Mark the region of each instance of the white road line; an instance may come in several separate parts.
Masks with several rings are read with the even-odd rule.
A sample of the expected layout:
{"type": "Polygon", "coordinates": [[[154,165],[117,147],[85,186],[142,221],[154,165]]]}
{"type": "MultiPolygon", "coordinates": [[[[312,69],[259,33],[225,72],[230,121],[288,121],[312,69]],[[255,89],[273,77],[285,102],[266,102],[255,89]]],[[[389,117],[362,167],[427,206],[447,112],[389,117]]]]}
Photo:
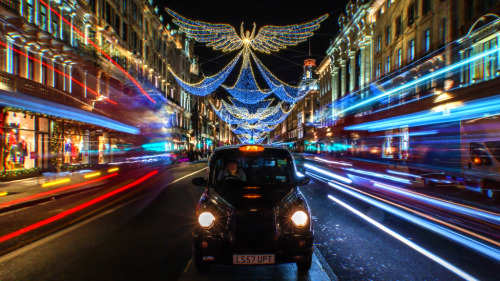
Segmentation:
{"type": "Polygon", "coordinates": [[[352,207],[340,200],[336,198],[331,195],[328,195],[328,198],[352,212],[375,226],[390,235],[402,242],[408,246],[429,258],[434,261],[466,280],[479,280],[465,272],[453,265],[432,253],[411,241],[402,236],[394,231],[383,225],[369,217],[352,207]]]}
{"type": "Polygon", "coordinates": [[[183,179],[193,175],[202,171],[208,168],[209,167],[205,167],[205,168],[199,170],[184,176],[173,181],[168,184],[169,185],[171,185],[183,179]]]}

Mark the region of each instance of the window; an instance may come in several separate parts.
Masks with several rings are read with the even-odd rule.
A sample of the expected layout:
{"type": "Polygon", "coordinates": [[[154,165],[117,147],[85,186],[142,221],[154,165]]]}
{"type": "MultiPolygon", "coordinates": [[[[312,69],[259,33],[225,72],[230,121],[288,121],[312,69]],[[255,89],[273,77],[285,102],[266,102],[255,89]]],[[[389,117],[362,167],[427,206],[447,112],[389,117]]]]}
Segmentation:
{"type": "Polygon", "coordinates": [[[391,5],[392,0],[387,0],[387,9],[389,9],[391,5]]]}
{"type": "Polygon", "coordinates": [[[47,30],[47,10],[46,6],[40,5],[40,28],[44,30],[47,30]]]}
{"type": "Polygon", "coordinates": [[[411,26],[415,21],[415,5],[413,2],[408,8],[408,16],[407,14],[408,20],[408,26],[411,26]]]}
{"type": "Polygon", "coordinates": [[[430,51],[430,45],[431,41],[430,34],[430,29],[428,29],[424,31],[424,48],[423,48],[426,53],[430,51]]]}
{"type": "Polygon", "coordinates": [[[49,63],[48,59],[47,58],[43,58],[42,61],[43,62],[41,66],[42,69],[41,74],[41,83],[47,85],[48,81],[48,70],[47,66],[49,63]]]}
{"type": "Polygon", "coordinates": [[[114,28],[116,33],[120,34],[121,20],[119,14],[115,13],[114,16],[114,24],[113,28],[114,28]]]}
{"type": "Polygon", "coordinates": [[[17,46],[13,46],[12,55],[12,74],[19,76],[20,74],[20,56],[19,51],[20,53],[20,48],[17,46]]]}
{"type": "Polygon", "coordinates": [[[391,58],[389,55],[386,59],[386,66],[385,71],[386,75],[388,73],[390,73],[391,69],[391,58]]]}
{"type": "Polygon", "coordinates": [[[399,16],[396,18],[395,25],[395,34],[396,38],[397,36],[401,35],[402,31],[402,23],[401,16],[399,16]]]}
{"type": "Polygon", "coordinates": [[[382,64],[378,63],[376,68],[376,72],[375,75],[377,78],[381,76],[381,65],[382,64]]]}
{"type": "Polygon", "coordinates": [[[382,38],[381,37],[383,36],[379,35],[377,39],[376,51],[377,53],[380,52],[381,48],[381,42],[382,38]]]}
{"type": "Polygon", "coordinates": [[[105,21],[109,24],[112,25],[112,19],[113,21],[111,7],[109,3],[107,2],[106,1],[104,6],[105,14],[104,12],[105,17],[105,21]]]}
{"type": "Polygon", "coordinates": [[[414,60],[415,56],[415,41],[413,38],[410,42],[409,40],[408,53],[408,61],[410,62],[414,60]]]}
{"type": "Polygon", "coordinates": [[[441,46],[443,46],[445,44],[446,40],[446,18],[444,18],[441,20],[440,31],[440,36],[439,41],[441,46]]]}
{"type": "Polygon", "coordinates": [[[422,13],[424,16],[427,15],[428,12],[431,11],[431,0],[422,0],[422,13]]]}
{"type": "Polygon", "coordinates": [[[24,8],[24,15],[27,20],[32,23],[34,20],[34,5],[33,0],[27,0],[24,8]]]}
{"type": "MultiPolygon", "coordinates": [[[[471,9],[464,9],[465,11],[465,16],[466,20],[471,21],[473,19],[474,15],[474,8],[469,8],[471,9]]],[[[465,7],[475,7],[475,1],[473,0],[467,0],[465,3],[465,7]]]]}
{"type": "MultiPolygon", "coordinates": [[[[33,80],[34,78],[34,63],[33,59],[27,58],[27,73],[26,78],[33,80]]],[[[28,52],[28,56],[32,58],[34,57],[34,54],[30,52],[28,52]]]]}
{"type": "MultiPolygon", "coordinates": [[[[498,66],[498,54],[494,53],[494,54],[489,55],[484,58],[484,78],[486,79],[494,77],[496,73],[498,66]]],[[[487,42],[483,43],[483,52],[487,52],[488,50],[495,49],[497,46],[497,39],[495,38],[487,42]]]]}
{"type": "Polygon", "coordinates": [[[122,39],[126,42],[127,42],[128,38],[128,24],[124,22],[123,23],[122,39]]]}
{"type": "Polygon", "coordinates": [[[402,49],[400,49],[402,48],[398,49],[397,56],[397,68],[400,68],[402,65],[402,49]]]}
{"type": "Polygon", "coordinates": [[[391,41],[391,30],[390,25],[388,28],[387,26],[386,33],[386,45],[389,46],[391,41]]]}
{"type": "Polygon", "coordinates": [[[88,2],[88,6],[93,13],[96,14],[96,11],[97,5],[95,0],[89,0],[88,2]]]}
{"type": "Polygon", "coordinates": [[[59,89],[60,76],[59,72],[62,70],[59,64],[54,63],[53,66],[56,71],[53,71],[53,87],[57,89],[59,89]]]}

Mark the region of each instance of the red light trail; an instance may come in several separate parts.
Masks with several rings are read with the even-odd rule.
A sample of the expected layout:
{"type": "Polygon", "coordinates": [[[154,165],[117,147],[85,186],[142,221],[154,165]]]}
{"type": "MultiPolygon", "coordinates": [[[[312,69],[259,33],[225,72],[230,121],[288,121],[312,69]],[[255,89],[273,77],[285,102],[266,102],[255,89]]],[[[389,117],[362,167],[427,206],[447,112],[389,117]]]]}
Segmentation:
{"type": "Polygon", "coordinates": [[[44,196],[53,194],[59,192],[75,188],[85,185],[101,181],[115,176],[119,174],[118,173],[114,173],[105,176],[88,181],[67,186],[52,190],[36,194],[11,201],[1,204],[0,205],[0,209],[8,207],[19,203],[24,202],[44,196]]]}
{"type": "MultiPolygon", "coordinates": [[[[74,82],[83,87],[87,90],[91,92],[93,94],[98,97],[102,95],[89,88],[79,81],[62,72],[51,66],[39,60],[24,53],[19,50],[17,50],[0,41],[0,45],[1,45],[14,51],[17,53],[22,55],[28,58],[49,68],[49,69],[54,71],[70,79],[74,82]]],[[[105,100],[115,105],[118,104],[108,98],[103,96],[105,100]]]]}
{"type": "Polygon", "coordinates": [[[45,6],[62,20],[67,24],[77,33],[89,43],[98,51],[103,55],[112,63],[120,69],[138,88],[151,102],[156,103],[145,91],[135,79],[126,71],[119,65],[106,53],[100,48],[92,41],[90,40],[82,33],[76,28],[75,28],[73,24],[66,19],[51,7],[45,2],[42,0],[38,1],[43,5],[45,6]]]}
{"type": "Polygon", "coordinates": [[[0,243],[1,243],[18,236],[58,220],[93,205],[106,199],[110,197],[133,187],[145,181],[149,178],[158,173],[158,169],[149,173],[135,181],[115,190],[100,196],[87,202],[67,210],[51,217],[36,223],[13,232],[4,236],[0,237],[0,243]]]}

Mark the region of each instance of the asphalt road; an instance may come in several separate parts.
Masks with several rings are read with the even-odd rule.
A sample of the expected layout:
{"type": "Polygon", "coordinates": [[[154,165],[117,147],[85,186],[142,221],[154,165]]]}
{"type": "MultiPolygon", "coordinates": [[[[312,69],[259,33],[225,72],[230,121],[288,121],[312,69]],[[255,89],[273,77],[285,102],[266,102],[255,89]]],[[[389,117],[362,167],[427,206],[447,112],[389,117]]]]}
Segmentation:
{"type": "MultiPolygon", "coordinates": [[[[214,266],[203,278],[199,275],[190,275],[191,279],[185,277],[193,271],[192,261],[191,226],[195,221],[193,212],[203,188],[191,185],[191,178],[204,175],[206,163],[184,165],[168,170],[158,168],[158,174],[130,190],[86,209],[58,222],[48,225],[34,235],[16,241],[30,243],[0,257],[0,280],[195,280],[199,278],[206,280],[243,280],[237,276],[246,275],[248,280],[316,280],[308,276],[295,275],[295,266],[240,267],[214,266]]],[[[342,280],[461,280],[458,275],[390,235],[352,211],[357,210],[370,218],[473,277],[483,280],[496,280],[500,278],[499,264],[459,245],[341,192],[318,179],[314,179],[310,184],[301,188],[309,203],[315,225],[315,242],[318,258],[325,261],[316,270],[332,270],[337,277],[342,280]],[[354,209],[348,209],[338,201],[354,209]],[[334,202],[329,195],[338,200],[334,202]]],[[[104,189],[68,196],[63,199],[0,215],[0,221],[9,222],[9,231],[66,210],[131,182],[149,171],[139,170],[123,176],[120,182],[114,182],[104,189]],[[26,221],[14,220],[23,217],[26,221]]]]}

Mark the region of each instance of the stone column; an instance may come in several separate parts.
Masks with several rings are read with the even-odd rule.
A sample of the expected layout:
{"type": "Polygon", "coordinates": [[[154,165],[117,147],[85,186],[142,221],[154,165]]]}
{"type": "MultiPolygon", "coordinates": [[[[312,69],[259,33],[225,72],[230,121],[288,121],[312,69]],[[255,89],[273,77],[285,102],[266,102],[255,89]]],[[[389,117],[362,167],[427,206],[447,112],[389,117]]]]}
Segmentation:
{"type": "Polygon", "coordinates": [[[347,92],[346,73],[346,60],[342,59],[340,60],[341,72],[341,92],[339,93],[339,97],[341,97],[345,96],[347,92]]]}
{"type": "Polygon", "coordinates": [[[338,99],[339,93],[338,89],[339,85],[338,77],[339,73],[339,67],[334,66],[332,70],[332,93],[331,97],[332,107],[332,112],[331,110],[332,117],[335,117],[337,111],[335,107],[333,106],[335,101],[338,99]]]}
{"type": "Polygon", "coordinates": [[[349,68],[350,80],[350,85],[347,86],[349,87],[347,92],[350,92],[354,90],[355,86],[355,82],[356,76],[355,77],[356,59],[356,52],[351,50],[350,52],[349,50],[350,69],[349,68]]]}
{"type": "Polygon", "coordinates": [[[365,77],[365,62],[366,60],[365,55],[366,51],[366,47],[363,43],[360,47],[360,85],[360,89],[362,89],[365,85],[366,82],[365,77]]]}

